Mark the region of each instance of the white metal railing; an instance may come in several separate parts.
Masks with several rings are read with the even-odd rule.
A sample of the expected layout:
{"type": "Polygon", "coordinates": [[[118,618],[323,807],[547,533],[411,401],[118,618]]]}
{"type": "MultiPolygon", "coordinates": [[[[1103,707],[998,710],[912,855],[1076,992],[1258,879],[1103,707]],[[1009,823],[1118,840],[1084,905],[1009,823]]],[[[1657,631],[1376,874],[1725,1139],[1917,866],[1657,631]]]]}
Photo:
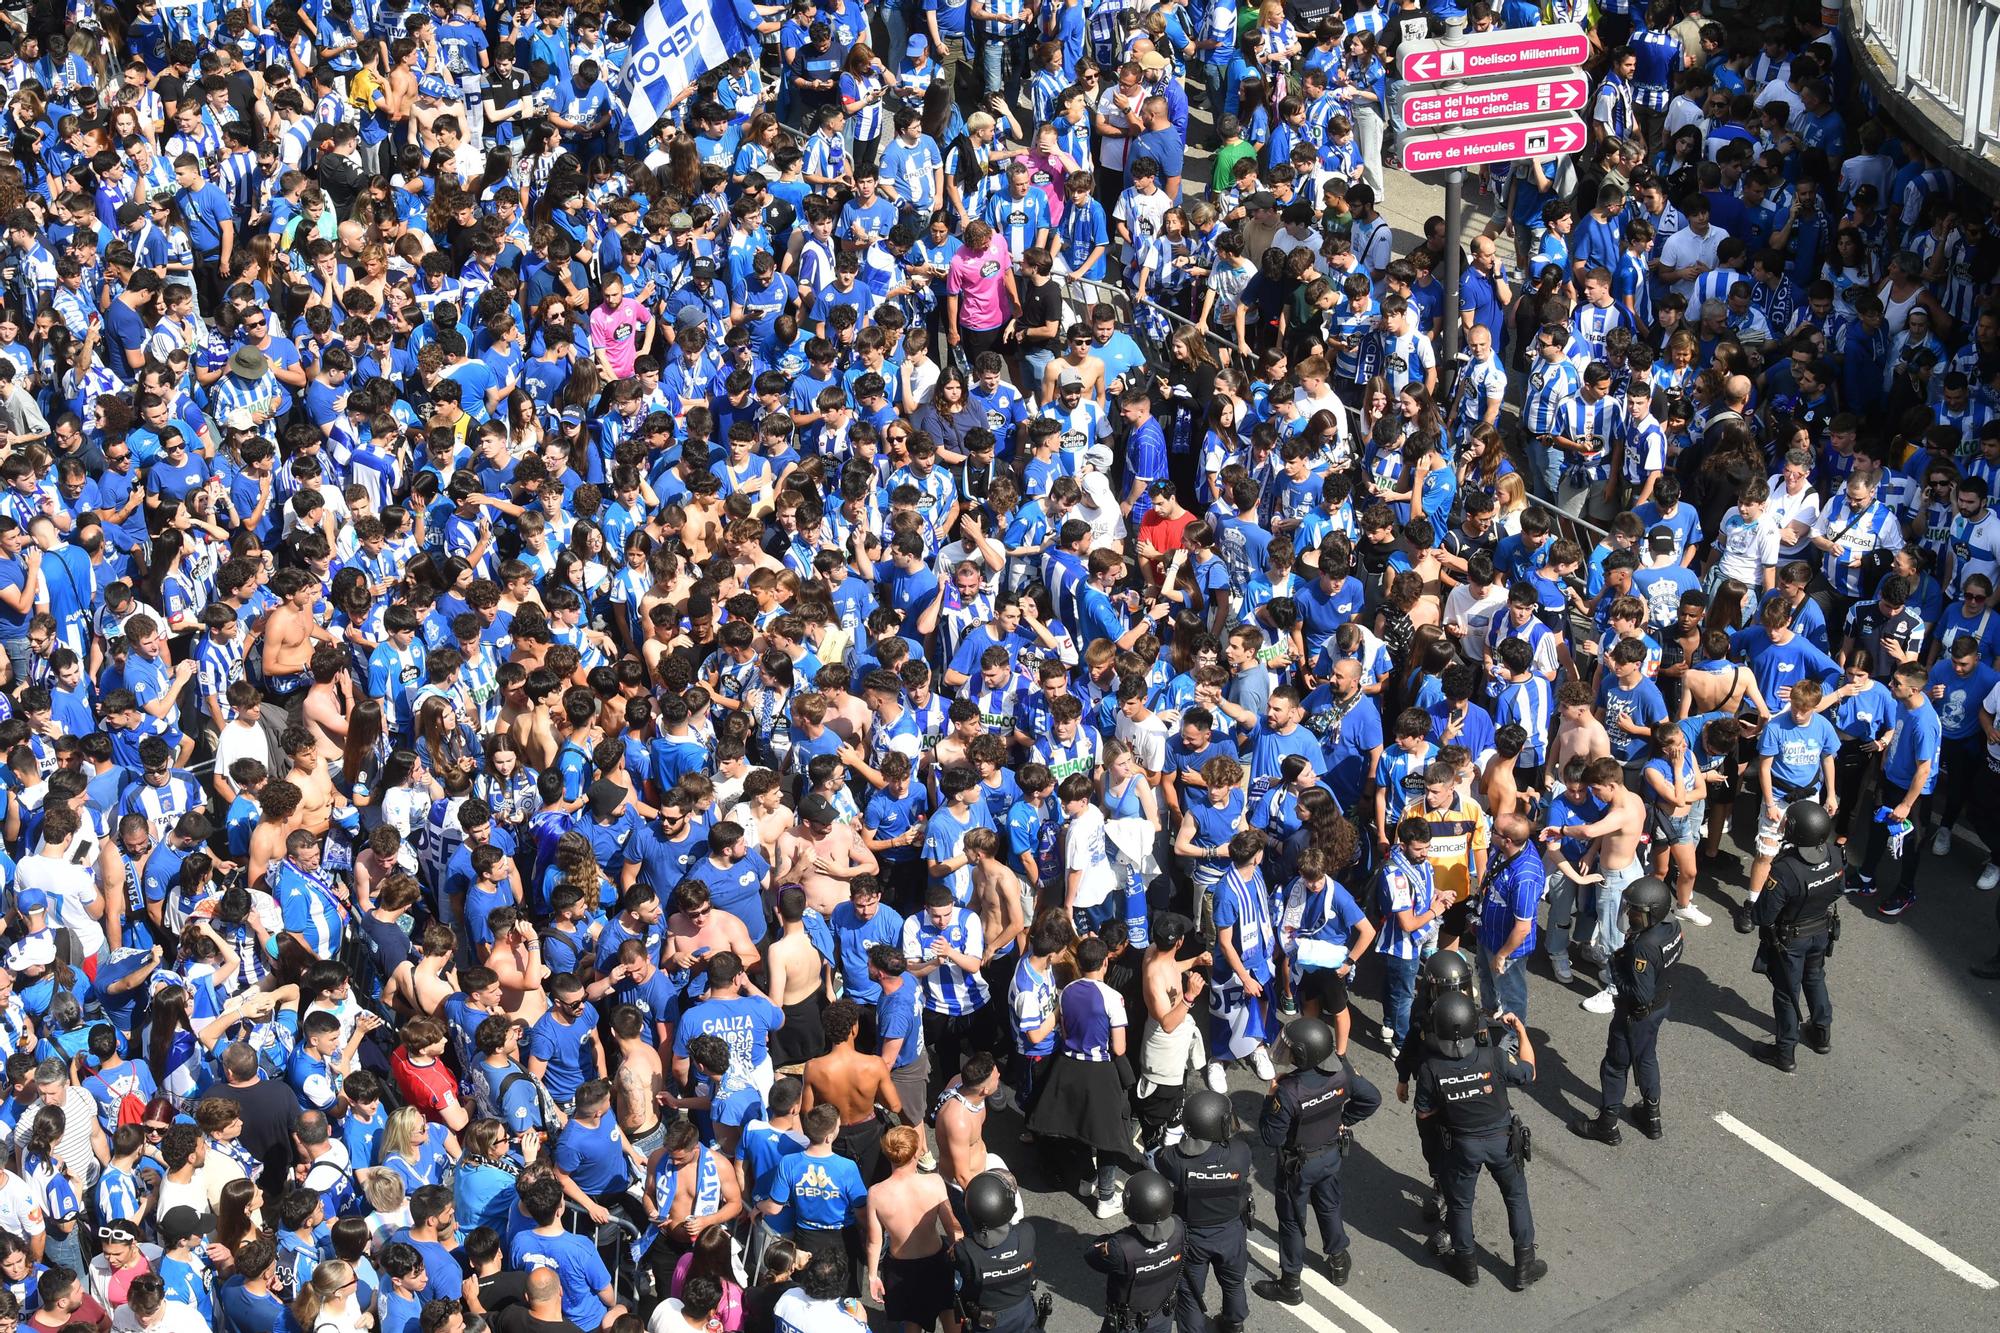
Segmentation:
{"type": "Polygon", "coordinates": [[[1850,17],[1856,57],[1876,63],[1893,93],[1908,97],[1915,91],[1943,114],[1942,119],[1955,122],[1959,148],[2000,162],[2000,0],[1855,0],[1850,17]]]}

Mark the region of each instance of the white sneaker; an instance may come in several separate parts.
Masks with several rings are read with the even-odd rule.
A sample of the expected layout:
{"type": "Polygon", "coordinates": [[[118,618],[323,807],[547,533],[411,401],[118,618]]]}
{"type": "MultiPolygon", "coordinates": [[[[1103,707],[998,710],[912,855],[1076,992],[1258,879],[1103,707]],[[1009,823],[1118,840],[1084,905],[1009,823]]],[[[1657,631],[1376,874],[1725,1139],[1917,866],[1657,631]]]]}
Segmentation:
{"type": "Polygon", "coordinates": [[[1712,918],[1691,902],[1674,909],[1673,914],[1681,920],[1700,926],[1707,926],[1712,924],[1712,918]]]}
{"type": "Polygon", "coordinates": [[[1930,854],[1939,857],[1948,855],[1951,849],[1953,839],[1950,827],[1941,825],[1933,837],[1930,848],[1930,854]]]}
{"type": "Polygon", "coordinates": [[[1119,1216],[1122,1212],[1122,1202],[1119,1197],[1115,1196],[1110,1199],[1098,1199],[1095,1204],[1095,1215],[1100,1219],[1110,1219],[1119,1216]]]}
{"type": "Polygon", "coordinates": [[[1583,1001],[1580,1007],[1589,1012],[1602,1015],[1614,1013],[1617,991],[1615,987],[1607,987],[1583,1001]]]}
{"type": "Polygon", "coordinates": [[[1989,862],[1982,870],[1976,882],[1976,888],[1982,892],[1990,892],[2000,885],[2000,866],[1989,862]]]}
{"type": "Polygon", "coordinates": [[[1260,1045],[1249,1058],[1254,1075],[1261,1081],[1269,1082],[1276,1077],[1274,1065],[1266,1048],[1260,1045]]]}
{"type": "Polygon", "coordinates": [[[1205,1073],[1205,1081],[1210,1091],[1227,1095],[1228,1087],[1226,1071],[1220,1062],[1210,1062],[1207,1067],[1205,1073]]]}
{"type": "Polygon", "coordinates": [[[1394,1044],[1396,1037],[1394,1028],[1386,1024],[1380,1029],[1380,1038],[1386,1044],[1394,1044]]]}

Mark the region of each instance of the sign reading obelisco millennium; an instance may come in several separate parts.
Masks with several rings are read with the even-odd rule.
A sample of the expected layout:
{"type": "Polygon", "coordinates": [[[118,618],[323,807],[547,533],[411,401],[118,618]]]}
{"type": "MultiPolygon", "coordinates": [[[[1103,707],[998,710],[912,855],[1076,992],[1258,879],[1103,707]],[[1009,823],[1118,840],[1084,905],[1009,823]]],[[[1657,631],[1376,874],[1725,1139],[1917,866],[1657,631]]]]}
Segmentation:
{"type": "Polygon", "coordinates": [[[1399,56],[1405,89],[1392,107],[1398,126],[1409,135],[1401,144],[1402,166],[1414,172],[1483,166],[1517,159],[1561,156],[1580,151],[1589,140],[1583,120],[1569,112],[1582,111],[1589,98],[1589,83],[1579,68],[1589,57],[1588,35],[1578,25],[1564,24],[1464,36],[1461,40],[1406,43],[1399,56]]]}

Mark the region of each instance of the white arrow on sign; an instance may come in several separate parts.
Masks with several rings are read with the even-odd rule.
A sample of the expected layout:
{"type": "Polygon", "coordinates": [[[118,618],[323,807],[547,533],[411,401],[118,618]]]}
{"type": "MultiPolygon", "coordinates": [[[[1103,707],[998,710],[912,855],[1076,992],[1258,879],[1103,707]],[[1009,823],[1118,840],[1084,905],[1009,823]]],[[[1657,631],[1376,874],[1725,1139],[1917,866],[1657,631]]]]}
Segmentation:
{"type": "Polygon", "coordinates": [[[1451,125],[1497,121],[1517,117],[1580,110],[1589,98],[1589,80],[1581,73],[1521,80],[1480,84],[1448,89],[1428,89],[1406,92],[1395,108],[1397,122],[1404,130],[1429,130],[1451,125]]]}
{"type": "Polygon", "coordinates": [[[1404,170],[1423,172],[1482,166],[1504,161],[1562,156],[1580,151],[1589,138],[1583,122],[1573,115],[1553,119],[1525,122],[1482,130],[1462,129],[1440,134],[1420,135],[1404,140],[1401,151],[1404,170]]]}
{"type": "Polygon", "coordinates": [[[1581,26],[1573,24],[1552,24],[1530,28],[1469,35],[1455,43],[1431,41],[1405,43],[1397,54],[1402,79],[1409,83],[1430,83],[1472,78],[1525,74],[1578,67],[1586,63],[1590,56],[1589,40],[1581,26]]]}

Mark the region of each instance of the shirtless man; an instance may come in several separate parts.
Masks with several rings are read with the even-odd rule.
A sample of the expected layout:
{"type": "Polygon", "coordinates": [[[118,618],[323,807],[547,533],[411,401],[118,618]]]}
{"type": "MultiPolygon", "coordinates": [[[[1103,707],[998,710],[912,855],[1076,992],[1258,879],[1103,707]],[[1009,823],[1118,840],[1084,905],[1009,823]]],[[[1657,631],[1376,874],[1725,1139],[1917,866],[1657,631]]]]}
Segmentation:
{"type": "Polygon", "coordinates": [[[801,884],[805,891],[809,907],[827,917],[850,897],[849,883],[862,874],[880,874],[879,862],[850,825],[841,823],[830,799],[814,792],[800,803],[799,823],[779,837],[773,864],[777,866],[776,882],[801,884]]]}
{"type": "Polygon", "coordinates": [[[617,1071],[612,1081],[615,1116],[618,1126],[639,1152],[648,1154],[664,1140],[664,1128],[658,1111],[666,1088],[664,1067],[642,1012],[634,1005],[619,1005],[610,1014],[610,1028],[617,1051],[617,1071]]]}
{"type": "Polygon", "coordinates": [[[289,780],[279,779],[267,783],[260,791],[260,816],[250,833],[247,871],[251,885],[260,885],[269,866],[283,860],[286,854],[286,840],[290,832],[301,826],[297,818],[302,797],[299,787],[289,780]]]}
{"type": "Polygon", "coordinates": [[[332,634],[316,624],[312,611],[319,592],[318,583],[302,570],[286,569],[275,574],[269,587],[279,600],[266,619],[261,659],[268,693],[280,708],[287,708],[310,683],[309,669],[314,639],[334,642],[332,634]]]}
{"type": "Polygon", "coordinates": [[[335,807],[347,805],[336,789],[323,752],[310,728],[303,724],[295,724],[285,729],[281,742],[292,765],[286,779],[299,789],[300,797],[296,826],[318,836],[324,836],[331,826],[335,807]]]}
{"type": "Polygon", "coordinates": [[[1593,713],[1594,701],[1590,688],[1578,681],[1568,681],[1557,688],[1559,726],[1547,759],[1550,770],[1558,771],[1572,759],[1593,760],[1610,755],[1610,737],[1601,720],[1593,713]]]}
{"type": "Polygon", "coordinates": [[[831,1105],[841,1113],[841,1128],[834,1142],[835,1152],[856,1162],[865,1183],[872,1185],[882,1178],[881,1141],[883,1126],[876,1113],[878,1106],[900,1117],[904,1109],[887,1065],[880,1056],[859,1052],[855,1040],[861,1011],[852,1001],[842,999],[828,1006],[822,1019],[829,1049],[826,1054],[807,1063],[802,1071],[805,1088],[802,1112],[821,1104],[831,1105]]]}
{"type": "Polygon", "coordinates": [[[960,1231],[943,1181],[935,1174],[921,1172],[916,1163],[922,1148],[922,1134],[908,1126],[896,1126],[882,1134],[881,1155],[891,1168],[889,1175],[869,1190],[866,1212],[866,1288],[888,1317],[910,1333],[934,1328],[940,1315],[951,1308],[955,1289],[949,1251],[960,1231]]]}
{"type": "Polygon", "coordinates": [[[304,720],[332,759],[341,755],[355,703],[346,649],[332,644],[321,644],[313,650],[310,667],[313,683],[305,695],[302,709],[304,720]]]}
{"type": "Polygon", "coordinates": [[[829,704],[824,724],[850,746],[865,750],[873,723],[873,714],[865,701],[849,691],[851,678],[845,665],[823,668],[815,683],[829,704]],[[840,675],[830,678],[824,673],[828,670],[836,670],[840,675]]]}
{"type": "Polygon", "coordinates": [[[730,819],[744,827],[768,863],[777,866],[784,837],[796,824],[795,815],[783,802],[783,781],[777,772],[759,768],[750,772],[745,778],[741,803],[730,814],[730,819]]]}
{"type": "Polygon", "coordinates": [[[1514,770],[1519,754],[1505,755],[1496,750],[1490,756],[1479,782],[1482,803],[1492,818],[1516,812],[1523,804],[1514,770]]]}
{"type": "Polygon", "coordinates": [[[662,966],[671,971],[706,968],[706,958],[725,951],[736,953],[748,970],[762,959],[762,953],[750,939],[741,921],[731,913],[713,911],[708,886],[696,880],[687,880],[674,891],[677,909],[667,921],[668,940],[663,950],[662,966]]]}
{"type": "Polygon", "coordinates": [[[1683,676],[1677,720],[1709,712],[1740,713],[1746,701],[1761,720],[1768,721],[1771,714],[1750,667],[1729,660],[1730,647],[1727,632],[1717,629],[1702,634],[1699,652],[1692,656],[1683,676]]]}
{"type": "Polygon", "coordinates": [[[1548,827],[1541,834],[1545,843],[1568,837],[1592,840],[1583,867],[1602,876],[1596,886],[1598,909],[1594,945],[1605,959],[1607,982],[1602,990],[1582,1003],[1592,1013],[1609,1014],[1614,1010],[1616,991],[1608,979],[1609,959],[1624,942],[1622,899],[1623,890],[1646,873],[1637,849],[1645,828],[1646,812],[1644,801],[1624,786],[1624,771],[1616,759],[1606,756],[1591,760],[1585,778],[1594,798],[1606,807],[1605,815],[1593,823],[1548,827]]]}
{"type": "Polygon", "coordinates": [[[1003,845],[999,835],[991,829],[972,829],[965,835],[964,850],[971,858],[973,885],[970,905],[980,916],[986,942],[981,969],[992,995],[1005,996],[1018,960],[1017,945],[1025,934],[1027,918],[1020,878],[1002,859],[1003,845]]]}
{"type": "Polygon", "coordinates": [[[1089,344],[1072,337],[1065,344],[1064,354],[1050,361],[1044,370],[1039,402],[1056,403],[1060,377],[1066,372],[1073,372],[1082,379],[1081,389],[1084,397],[1103,405],[1105,389],[1105,362],[1089,350],[1089,344]]]}
{"type": "Polygon", "coordinates": [[[542,984],[550,972],[541,955],[539,938],[533,926],[516,907],[501,907],[488,920],[495,941],[483,961],[499,978],[501,1012],[532,1025],[547,1011],[548,1001],[542,984]]]}
{"type": "Polygon", "coordinates": [[[983,1136],[988,1110],[988,1099],[999,1086],[999,1069],[990,1056],[976,1051],[965,1058],[960,1075],[953,1077],[938,1099],[934,1116],[938,1173],[948,1187],[955,1211],[962,1206],[964,1189],[971,1180],[985,1170],[1002,1166],[997,1157],[988,1152],[983,1136]]]}
{"type": "Polygon", "coordinates": [[[419,941],[421,952],[410,975],[410,987],[418,1008],[423,1013],[436,1014],[445,1000],[459,991],[453,965],[457,939],[450,928],[432,921],[422,929],[419,941]]]}
{"type": "Polygon", "coordinates": [[[1142,965],[1142,983],[1148,1019],[1143,1038],[1135,1107],[1142,1130],[1142,1141],[1150,1148],[1180,1138],[1178,1127],[1189,1071],[1205,1069],[1207,1058],[1197,1007],[1206,1010],[1204,972],[1213,960],[1208,952],[1190,960],[1178,957],[1191,923],[1178,913],[1164,913],[1157,917],[1142,965]]]}
{"type": "Polygon", "coordinates": [[[821,1056],[827,1047],[821,1010],[830,991],[831,969],[805,929],[806,892],[796,884],[786,884],[777,894],[778,935],[769,942],[766,955],[769,997],[784,1011],[785,1024],[770,1036],[770,1056],[774,1069],[781,1072],[821,1056]]]}

